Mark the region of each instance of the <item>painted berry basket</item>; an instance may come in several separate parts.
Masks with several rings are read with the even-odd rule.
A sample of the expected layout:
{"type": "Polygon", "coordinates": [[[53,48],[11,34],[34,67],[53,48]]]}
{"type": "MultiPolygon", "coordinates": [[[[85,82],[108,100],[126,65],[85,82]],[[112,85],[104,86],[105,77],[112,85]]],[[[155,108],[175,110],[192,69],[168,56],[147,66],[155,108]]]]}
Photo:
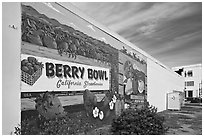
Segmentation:
{"type": "Polygon", "coordinates": [[[29,85],[31,85],[32,86],[38,79],[42,74],[42,68],[39,68],[38,70],[31,75],[23,71],[21,71],[21,80],[29,85]]]}

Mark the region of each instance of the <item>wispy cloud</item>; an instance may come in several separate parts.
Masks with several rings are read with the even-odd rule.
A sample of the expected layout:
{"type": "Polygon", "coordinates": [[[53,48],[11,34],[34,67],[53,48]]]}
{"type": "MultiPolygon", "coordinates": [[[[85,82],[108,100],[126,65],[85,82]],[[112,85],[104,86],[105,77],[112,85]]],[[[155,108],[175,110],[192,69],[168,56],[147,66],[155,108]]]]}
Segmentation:
{"type": "Polygon", "coordinates": [[[62,14],[60,11],[55,8],[54,8],[52,4],[48,2],[43,2],[45,5],[54,10],[57,11],[57,12],[62,14]]]}
{"type": "Polygon", "coordinates": [[[69,24],[76,29],[81,29],[72,22],[70,23],[69,24]]]}
{"type": "Polygon", "coordinates": [[[92,25],[88,25],[86,26],[92,30],[92,31],[96,31],[92,25]]]}
{"type": "Polygon", "coordinates": [[[148,53],[152,55],[156,58],[161,61],[168,66],[185,65],[201,62],[202,58],[202,4],[201,2],[197,2],[193,3],[185,2],[155,3],[145,2],[141,3],[137,2],[107,3],[102,3],[99,2],[95,3],[72,3],[80,9],[86,13],[97,21],[105,25],[148,53]]]}
{"type": "Polygon", "coordinates": [[[102,37],[98,38],[105,42],[107,42],[106,38],[102,37]]]}

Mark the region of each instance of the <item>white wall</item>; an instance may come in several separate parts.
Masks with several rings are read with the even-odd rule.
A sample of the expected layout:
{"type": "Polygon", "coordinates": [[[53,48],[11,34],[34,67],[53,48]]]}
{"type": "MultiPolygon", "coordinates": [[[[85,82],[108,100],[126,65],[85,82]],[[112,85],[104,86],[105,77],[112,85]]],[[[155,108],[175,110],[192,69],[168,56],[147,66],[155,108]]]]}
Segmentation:
{"type": "Polygon", "coordinates": [[[3,4],[2,2],[2,134],[5,135],[10,134],[12,130],[13,131],[15,126],[20,123],[20,44],[21,40],[20,33],[21,30],[20,25],[21,27],[20,21],[21,17],[20,10],[20,3],[8,3],[4,2],[3,4]],[[10,28],[9,25],[13,25],[13,24],[18,28],[16,29],[10,28]]]}
{"type": "Polygon", "coordinates": [[[173,92],[173,90],[180,91],[184,91],[184,78],[178,75],[172,71],[161,66],[150,59],[148,57],[147,62],[147,100],[149,101],[150,105],[152,105],[158,108],[158,111],[162,111],[166,109],[166,99],[167,93],[173,92]]]}
{"type": "Polygon", "coordinates": [[[173,71],[174,69],[174,71],[179,69],[184,68],[184,71],[182,76],[186,78],[185,79],[186,83],[188,81],[194,81],[194,86],[186,86],[186,97],[188,97],[188,91],[191,91],[192,89],[193,93],[193,97],[199,97],[199,83],[201,83],[202,79],[202,64],[194,64],[192,65],[180,66],[172,68],[173,71]],[[189,70],[193,71],[193,76],[191,77],[185,76],[187,77],[185,77],[184,72],[188,72],[189,70]]]}
{"type": "Polygon", "coordinates": [[[201,65],[197,65],[193,66],[194,65],[187,67],[184,68],[184,71],[187,71],[192,70],[193,72],[193,77],[185,77],[185,81],[194,81],[194,86],[186,86],[186,90],[188,93],[188,90],[193,90],[193,97],[199,97],[199,83],[201,83],[202,77],[202,69],[201,65]]]}

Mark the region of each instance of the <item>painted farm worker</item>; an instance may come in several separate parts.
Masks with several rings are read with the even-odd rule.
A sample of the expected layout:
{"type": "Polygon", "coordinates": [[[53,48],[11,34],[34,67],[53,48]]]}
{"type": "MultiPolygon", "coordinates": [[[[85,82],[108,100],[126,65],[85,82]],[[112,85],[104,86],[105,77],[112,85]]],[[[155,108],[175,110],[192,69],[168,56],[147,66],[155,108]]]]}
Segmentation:
{"type": "Polygon", "coordinates": [[[77,45],[76,42],[76,41],[79,42],[75,39],[73,38],[75,37],[72,38],[68,40],[69,42],[68,41],[69,47],[69,53],[70,51],[69,57],[71,57],[75,59],[76,59],[77,46],[75,45],[77,45]]]}
{"type": "Polygon", "coordinates": [[[83,94],[84,107],[86,112],[86,115],[89,116],[92,114],[93,109],[97,104],[97,98],[94,93],[91,92],[87,89],[86,89],[83,94]]]}
{"type": "Polygon", "coordinates": [[[136,64],[134,64],[133,67],[134,71],[133,69],[134,75],[134,79],[135,83],[133,85],[134,90],[134,94],[144,94],[145,86],[145,77],[146,77],[144,72],[143,72],[138,68],[136,64]]]}
{"type": "Polygon", "coordinates": [[[37,31],[33,29],[31,29],[27,34],[27,41],[30,43],[38,45],[43,46],[43,44],[40,35],[41,37],[41,32],[37,31]]]}
{"type": "Polygon", "coordinates": [[[57,44],[51,33],[45,33],[42,39],[43,45],[43,46],[54,49],[57,49],[57,44]]]}
{"type": "Polygon", "coordinates": [[[100,106],[100,110],[102,110],[104,114],[105,117],[108,117],[110,114],[110,108],[109,104],[112,98],[112,92],[111,91],[107,91],[105,94],[104,98],[100,101],[104,103],[103,104],[101,108],[100,106]]]}
{"type": "Polygon", "coordinates": [[[38,112],[39,112],[40,116],[41,116],[47,119],[50,119],[58,117],[64,117],[66,114],[66,112],[65,112],[63,107],[58,97],[52,93],[47,91],[47,92],[42,95],[40,95],[35,101],[36,103],[35,107],[38,112]]]}
{"type": "Polygon", "coordinates": [[[133,75],[134,73],[133,78],[133,84],[132,82],[133,90],[133,94],[136,95],[138,94],[138,87],[139,73],[140,73],[139,69],[135,63],[133,66],[133,75]]]}
{"type": "Polygon", "coordinates": [[[124,90],[126,95],[128,95],[132,94],[136,95],[143,92],[144,88],[145,78],[145,74],[141,71],[139,69],[136,64],[132,65],[133,64],[129,61],[126,61],[124,67],[124,90]]]}
{"type": "Polygon", "coordinates": [[[126,61],[124,65],[124,82],[123,80],[125,94],[128,95],[132,94],[133,92],[132,79],[133,81],[133,67],[131,62],[130,61],[126,61]]]}
{"type": "Polygon", "coordinates": [[[137,80],[138,85],[137,89],[140,94],[144,94],[145,88],[145,77],[146,77],[144,73],[145,72],[139,71],[138,76],[138,82],[137,80]]]}

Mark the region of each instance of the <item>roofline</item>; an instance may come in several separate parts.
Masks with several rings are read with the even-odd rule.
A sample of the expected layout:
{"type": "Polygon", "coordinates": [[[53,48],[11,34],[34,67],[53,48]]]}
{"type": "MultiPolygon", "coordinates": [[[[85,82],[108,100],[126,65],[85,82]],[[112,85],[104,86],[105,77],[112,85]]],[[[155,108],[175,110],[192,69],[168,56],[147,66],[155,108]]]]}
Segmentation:
{"type": "Polygon", "coordinates": [[[193,65],[188,65],[182,66],[172,67],[172,69],[185,68],[198,67],[202,67],[202,64],[191,64],[193,65]]]}
{"type": "Polygon", "coordinates": [[[156,59],[152,56],[150,55],[146,52],[139,48],[135,45],[132,43],[128,41],[124,38],[115,32],[111,30],[103,25],[99,23],[92,18],[83,13],[83,12],[71,3],[66,3],[66,4],[65,6],[63,2],[55,2],[60,5],[66,9],[72,12],[78,16],[91,24],[97,28],[103,31],[109,35],[110,35],[117,40],[132,48],[137,51],[144,55],[146,57],[153,61],[159,65],[167,70],[176,74],[177,75],[177,73],[176,73],[169,67],[168,67],[156,59]]]}

